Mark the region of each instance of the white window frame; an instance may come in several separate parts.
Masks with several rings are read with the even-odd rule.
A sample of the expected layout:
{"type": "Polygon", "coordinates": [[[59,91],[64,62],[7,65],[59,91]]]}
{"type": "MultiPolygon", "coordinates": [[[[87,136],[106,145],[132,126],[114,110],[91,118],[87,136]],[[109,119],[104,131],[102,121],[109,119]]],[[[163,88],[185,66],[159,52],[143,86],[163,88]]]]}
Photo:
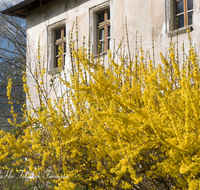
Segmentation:
{"type": "Polygon", "coordinates": [[[59,29],[60,28],[66,27],[66,20],[64,20],[66,19],[62,20],[53,24],[48,26],[47,29],[48,30],[47,45],[48,65],[47,64],[48,72],[49,73],[50,73],[58,71],[58,67],[55,67],[56,63],[55,65],[55,50],[56,52],[55,47],[55,31],[59,29]]]}
{"type": "MultiPolygon", "coordinates": [[[[174,0],[166,0],[165,3],[165,14],[166,22],[165,20],[166,26],[166,32],[168,35],[169,36],[176,36],[178,34],[186,33],[188,28],[190,28],[191,32],[193,30],[194,18],[193,19],[193,24],[190,26],[183,27],[181,28],[175,29],[175,5],[174,0]]],[[[193,14],[194,12],[194,3],[193,5],[193,14]]],[[[194,2],[194,0],[193,0],[193,4],[194,2]]]]}
{"type": "MultiPolygon", "coordinates": [[[[89,13],[90,11],[90,29],[92,29],[91,38],[91,43],[92,51],[93,55],[97,55],[98,53],[98,29],[97,24],[98,26],[98,21],[97,17],[99,12],[104,11],[102,10],[110,9],[110,23],[112,19],[111,13],[110,2],[111,1],[106,1],[108,2],[105,2],[101,4],[94,7],[90,8],[89,13]]],[[[111,22],[111,26],[112,28],[112,24],[111,22]]],[[[111,35],[112,37],[112,34],[111,35]]]]}

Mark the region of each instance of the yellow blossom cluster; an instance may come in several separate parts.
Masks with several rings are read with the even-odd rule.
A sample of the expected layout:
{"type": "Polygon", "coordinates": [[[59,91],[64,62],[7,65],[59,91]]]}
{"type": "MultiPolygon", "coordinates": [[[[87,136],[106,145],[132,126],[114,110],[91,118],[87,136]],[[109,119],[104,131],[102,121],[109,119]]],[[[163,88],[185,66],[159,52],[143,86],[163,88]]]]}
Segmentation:
{"type": "MultiPolygon", "coordinates": [[[[5,158],[10,158],[17,164],[16,159],[27,158],[21,161],[27,170],[34,173],[43,183],[50,182],[48,186],[58,190],[93,189],[97,190],[130,189],[173,189],[194,190],[200,188],[200,81],[199,62],[194,47],[190,46],[188,58],[182,62],[176,58],[174,45],[170,42],[169,60],[160,53],[162,64],[154,68],[152,60],[145,60],[142,48],[132,61],[122,55],[118,60],[112,56],[111,52],[108,52],[108,66],[104,66],[100,58],[95,60],[84,48],[79,48],[77,52],[72,47],[73,70],[70,80],[62,76],[62,59],[58,60],[60,71],[57,76],[59,80],[59,85],[64,86],[62,96],[54,100],[45,95],[44,78],[45,70],[40,68],[37,73],[38,77],[38,93],[40,97],[40,106],[28,110],[24,109],[24,122],[18,126],[18,133],[14,134],[0,132],[0,161],[3,162],[5,158]],[[46,171],[50,171],[51,176],[41,177],[46,171]]],[[[29,93],[25,77],[24,78],[24,91],[29,93]]],[[[8,97],[10,97],[11,81],[8,83],[8,97]]]]}

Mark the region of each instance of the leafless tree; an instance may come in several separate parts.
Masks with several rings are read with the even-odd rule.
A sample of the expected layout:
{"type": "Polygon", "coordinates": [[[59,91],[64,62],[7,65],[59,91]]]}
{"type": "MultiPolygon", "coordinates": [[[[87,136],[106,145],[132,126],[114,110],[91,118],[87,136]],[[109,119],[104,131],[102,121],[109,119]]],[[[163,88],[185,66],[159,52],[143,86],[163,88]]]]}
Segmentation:
{"type": "MultiPolygon", "coordinates": [[[[7,120],[10,116],[10,111],[7,99],[6,93],[6,89],[8,78],[12,78],[13,83],[13,87],[12,94],[15,109],[19,116],[19,121],[21,114],[20,107],[23,103],[25,99],[22,90],[22,71],[25,70],[26,58],[26,23],[24,19],[19,18],[0,14],[0,42],[1,40],[0,47],[0,127],[11,130],[11,126],[8,124],[7,120]]],[[[15,3],[20,1],[13,1],[3,0],[0,5],[2,11],[15,3]]]]}

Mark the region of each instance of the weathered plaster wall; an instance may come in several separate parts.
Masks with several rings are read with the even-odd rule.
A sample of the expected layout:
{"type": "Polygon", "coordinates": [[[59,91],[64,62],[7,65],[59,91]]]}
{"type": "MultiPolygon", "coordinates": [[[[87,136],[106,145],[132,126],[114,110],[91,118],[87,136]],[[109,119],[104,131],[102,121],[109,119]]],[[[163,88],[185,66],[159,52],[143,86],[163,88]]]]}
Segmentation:
{"type": "MultiPolygon", "coordinates": [[[[111,45],[112,47],[115,39],[116,48],[121,41],[122,37],[126,35],[125,28],[125,16],[127,16],[128,30],[130,46],[130,49],[133,55],[135,51],[136,31],[138,32],[138,44],[140,41],[140,36],[142,36],[142,45],[144,50],[150,52],[152,57],[152,30],[154,30],[154,39],[155,57],[156,63],[161,63],[159,56],[159,52],[163,52],[165,54],[168,50],[170,35],[170,30],[172,22],[171,12],[171,4],[172,0],[128,0],[110,0],[111,20],[111,45]]],[[[48,27],[57,22],[66,19],[66,29],[67,35],[70,30],[77,17],[78,19],[79,45],[82,45],[83,36],[89,37],[89,30],[91,22],[90,19],[90,9],[108,1],[104,0],[56,0],[42,7],[30,12],[27,17],[27,32],[28,40],[27,63],[31,65],[31,69],[34,70],[37,56],[36,50],[37,48],[39,38],[40,40],[42,57],[45,67],[49,68],[48,51],[48,27]]],[[[200,1],[197,0],[193,0],[194,4],[193,28],[192,35],[193,40],[197,45],[197,51],[199,51],[200,37],[199,33],[200,31],[200,1]]],[[[187,46],[188,42],[187,38],[188,36],[186,32],[179,35],[176,35],[171,39],[175,42],[178,38],[178,42],[181,48],[183,40],[187,46]]],[[[32,96],[36,97],[36,91],[32,89],[35,85],[31,77],[28,80],[32,90],[31,91],[32,96]]],[[[50,80],[51,75],[47,73],[46,76],[46,81],[50,80]]],[[[70,68],[68,62],[65,68],[70,68]]],[[[49,91],[49,84],[47,84],[47,88],[49,91]]]]}

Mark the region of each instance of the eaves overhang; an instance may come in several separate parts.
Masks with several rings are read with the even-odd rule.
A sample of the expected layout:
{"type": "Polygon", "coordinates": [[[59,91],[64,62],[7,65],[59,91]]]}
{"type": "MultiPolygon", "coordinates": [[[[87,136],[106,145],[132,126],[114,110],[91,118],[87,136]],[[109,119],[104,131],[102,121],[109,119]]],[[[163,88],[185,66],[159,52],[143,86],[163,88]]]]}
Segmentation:
{"type": "Polygon", "coordinates": [[[49,3],[50,2],[54,0],[25,0],[9,8],[2,11],[1,13],[7,15],[14,16],[26,19],[26,17],[29,11],[33,10],[44,5],[45,4],[49,3]]]}

